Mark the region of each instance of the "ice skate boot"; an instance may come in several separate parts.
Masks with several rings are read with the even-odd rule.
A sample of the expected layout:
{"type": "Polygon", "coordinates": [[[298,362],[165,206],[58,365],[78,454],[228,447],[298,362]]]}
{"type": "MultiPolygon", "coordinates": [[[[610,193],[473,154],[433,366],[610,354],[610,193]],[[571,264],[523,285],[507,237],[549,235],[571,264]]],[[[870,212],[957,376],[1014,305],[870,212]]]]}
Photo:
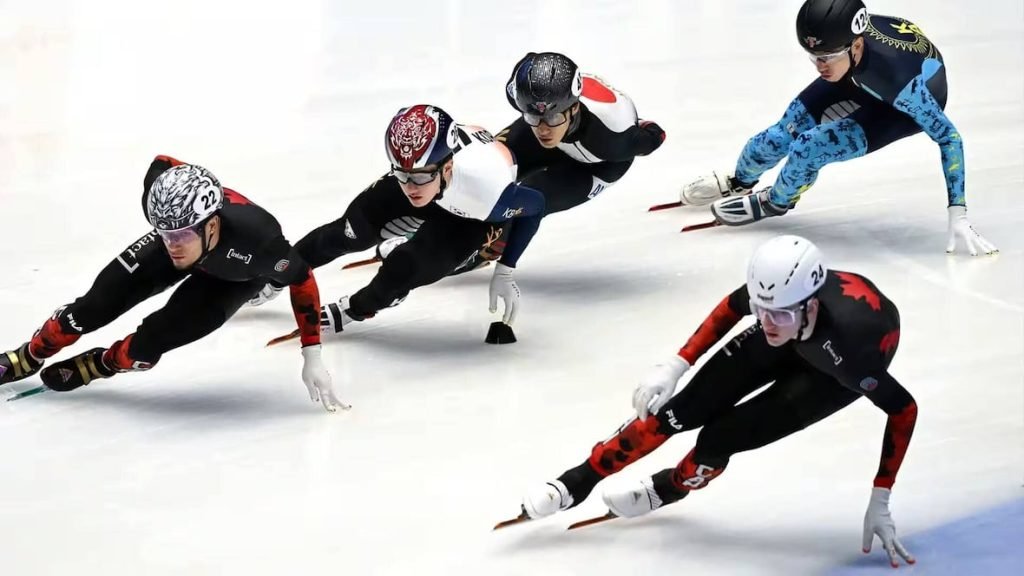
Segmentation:
{"type": "Polygon", "coordinates": [[[30,343],[26,342],[15,350],[8,351],[0,354],[0,385],[2,385],[24,379],[35,374],[43,366],[44,360],[36,359],[30,352],[30,343]]]}
{"type": "Polygon", "coordinates": [[[63,392],[72,390],[87,385],[95,380],[109,378],[117,372],[105,364],[103,357],[106,350],[102,348],[95,348],[68,359],[50,365],[39,374],[45,386],[51,390],[63,392]]]}

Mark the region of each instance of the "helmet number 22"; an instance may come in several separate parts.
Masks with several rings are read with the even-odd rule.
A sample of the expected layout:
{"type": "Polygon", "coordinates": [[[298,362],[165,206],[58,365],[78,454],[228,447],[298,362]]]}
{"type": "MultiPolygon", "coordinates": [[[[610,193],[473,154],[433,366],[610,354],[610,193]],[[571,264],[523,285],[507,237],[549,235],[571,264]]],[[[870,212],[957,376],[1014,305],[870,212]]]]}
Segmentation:
{"type": "Polygon", "coordinates": [[[200,197],[204,211],[210,211],[214,206],[216,202],[216,196],[214,191],[210,190],[200,197]]]}

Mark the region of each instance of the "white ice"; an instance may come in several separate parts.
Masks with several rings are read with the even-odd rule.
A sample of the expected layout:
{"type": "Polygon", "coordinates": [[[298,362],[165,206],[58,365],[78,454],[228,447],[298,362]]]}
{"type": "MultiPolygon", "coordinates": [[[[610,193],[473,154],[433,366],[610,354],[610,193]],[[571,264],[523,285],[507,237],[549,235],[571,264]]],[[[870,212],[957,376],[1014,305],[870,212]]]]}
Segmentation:
{"type": "MultiPolygon", "coordinates": [[[[85,291],[101,267],[147,229],[139,205],[143,175],[153,154],[166,153],[210,167],[223,181],[274,212],[292,240],[342,213],[350,199],[387,169],[381,142],[386,122],[400,106],[427,100],[495,132],[516,118],[501,92],[512,65],[528,50],[561,50],[633,97],[642,117],[656,120],[669,132],[665,145],[595,201],[547,220],[517,273],[523,297],[514,346],[486,346],[488,271],[479,271],[425,288],[325,346],[325,357],[352,411],[332,416],[310,402],[300,379],[297,347],[263,348],[266,339],[294,328],[286,296],[263,309],[245,309],[212,337],[166,355],[157,368],[77,390],[0,404],[0,574],[86,574],[579,574],[801,574],[820,571],[859,555],[861,521],[878,461],[885,416],[866,401],[775,445],[737,456],[713,486],[647,518],[565,533],[567,523],[605,512],[597,496],[562,517],[494,533],[494,522],[516,514],[522,488],[577,464],[628,416],[636,378],[683,343],[718,300],[741,283],[748,254],[763,239],[785,231],[806,235],[822,247],[834,267],[866,273],[900,307],[904,331],[892,372],[917,397],[921,417],[892,498],[897,527],[906,536],[1022,495],[1024,421],[1024,208],[1024,9],[1014,0],[870,2],[870,9],[915,20],[943,51],[951,85],[947,111],[965,139],[969,217],[1002,252],[989,258],[945,254],[946,198],[937,147],[923,134],[846,165],[828,167],[794,213],[747,228],[678,233],[679,226],[707,219],[703,211],[644,212],[650,204],[675,200],[679,185],[714,168],[729,168],[748,137],[777,120],[792,97],[816,75],[793,38],[797,0],[327,2],[7,0],[0,13],[0,350],[22,344],[54,309],[85,291]]],[[[324,300],[352,293],[370,280],[373,270],[339,271],[353,256],[317,271],[324,300]]],[[[695,441],[690,432],[621,474],[620,483],[674,464],[695,441]]],[[[167,296],[147,302],[76,346],[108,345],[127,334],[167,296]]],[[[38,384],[35,379],[4,388],[2,396],[38,384]]]]}

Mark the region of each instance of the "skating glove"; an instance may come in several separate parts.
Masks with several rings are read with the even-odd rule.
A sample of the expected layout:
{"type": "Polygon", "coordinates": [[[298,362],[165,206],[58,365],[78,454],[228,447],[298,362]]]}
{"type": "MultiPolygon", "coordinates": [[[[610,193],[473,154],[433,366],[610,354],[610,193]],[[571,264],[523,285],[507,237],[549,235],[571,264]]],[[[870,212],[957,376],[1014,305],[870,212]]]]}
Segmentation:
{"type": "Polygon", "coordinates": [[[998,249],[976,231],[967,219],[965,206],[955,205],[948,207],[949,222],[948,231],[947,253],[952,253],[956,250],[957,238],[961,239],[966,246],[968,251],[972,256],[976,256],[979,251],[987,255],[997,253],[998,249]]]}
{"type": "Polygon", "coordinates": [[[914,564],[916,561],[897,538],[894,524],[889,508],[889,499],[891,492],[888,488],[874,487],[864,519],[863,544],[862,550],[865,554],[870,552],[874,538],[877,535],[889,557],[891,567],[899,567],[897,554],[903,558],[907,564],[914,564]]]}
{"type": "Polygon", "coordinates": [[[252,298],[247,302],[251,306],[259,306],[272,300],[279,296],[283,289],[268,283],[252,298]]]}
{"type": "Polygon", "coordinates": [[[337,398],[333,389],[331,377],[323,363],[320,345],[313,345],[302,348],[302,354],[304,361],[302,372],[302,379],[310,395],[311,400],[315,402],[320,401],[328,412],[335,412],[338,408],[347,409],[351,408],[337,398]]]}
{"type": "Polygon", "coordinates": [[[635,389],[633,397],[633,406],[640,420],[644,421],[649,414],[657,414],[673,395],[678,381],[690,367],[688,361],[674,354],[667,362],[654,366],[635,389]]]}
{"type": "Polygon", "coordinates": [[[518,310],[520,291],[513,277],[514,269],[499,262],[496,266],[490,284],[489,292],[490,300],[489,310],[493,313],[497,311],[498,298],[502,299],[505,306],[503,318],[503,322],[509,326],[513,324],[518,310]]]}

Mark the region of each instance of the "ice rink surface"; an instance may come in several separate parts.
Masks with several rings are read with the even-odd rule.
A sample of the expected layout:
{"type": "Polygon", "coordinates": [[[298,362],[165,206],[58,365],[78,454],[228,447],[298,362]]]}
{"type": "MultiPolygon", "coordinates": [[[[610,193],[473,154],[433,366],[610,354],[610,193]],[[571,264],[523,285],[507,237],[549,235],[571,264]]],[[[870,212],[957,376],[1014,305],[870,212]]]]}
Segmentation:
{"type": "MultiPolygon", "coordinates": [[[[387,169],[381,135],[399,107],[426,100],[496,132],[516,118],[502,91],[512,66],[527,51],[561,50],[632,97],[642,118],[654,119],[668,131],[667,143],[594,201],[548,219],[516,271],[523,296],[514,346],[486,346],[488,271],[477,271],[415,291],[408,300],[325,344],[325,357],[351,412],[331,416],[310,402],[301,381],[298,346],[262,347],[267,339],[295,327],[286,299],[240,313],[212,337],[169,354],[149,373],[123,375],[65,395],[49,394],[0,405],[0,572],[6,575],[323,574],[619,575],[628,574],[811,574],[858,560],[862,519],[877,466],[885,415],[864,400],[795,436],[736,458],[712,487],[647,517],[566,533],[568,523],[605,512],[597,495],[560,517],[494,534],[492,524],[517,512],[522,488],[576,465],[629,415],[632,389],[650,365],[675,352],[719,300],[743,281],[747,258],[757,243],[783,231],[805,235],[824,249],[832,267],[865,273],[901,308],[903,338],[891,371],[916,396],[921,416],[892,497],[893,517],[925,574],[960,552],[953,544],[913,547],[916,536],[1024,496],[1024,7],[1011,0],[978,3],[874,0],[870,11],[907,17],[919,25],[944,54],[951,88],[947,111],[965,140],[969,218],[1002,252],[990,258],[945,255],[946,196],[937,146],[922,134],[852,163],[829,166],[793,213],[752,226],[678,234],[680,226],[708,219],[705,211],[644,212],[649,205],[676,200],[679,186],[712,169],[730,169],[747,138],[772,123],[816,73],[793,39],[797,0],[747,0],[338,2],[295,0],[286,3],[6,0],[0,14],[0,350],[19,346],[59,306],[85,291],[101,267],[148,229],[139,206],[142,178],[152,157],[161,152],[207,166],[224,182],[275,213],[291,241],[341,214],[354,196],[387,169]]],[[[316,271],[325,302],[356,291],[374,270],[339,271],[359,254],[316,271]]],[[[624,482],[675,464],[696,438],[688,432],[608,482],[624,482]]],[[[81,341],[74,351],[115,342],[166,299],[164,294],[81,341]]],[[[889,571],[878,550],[861,572],[889,571]]],[[[38,384],[37,378],[0,389],[2,397],[38,384]]]]}

